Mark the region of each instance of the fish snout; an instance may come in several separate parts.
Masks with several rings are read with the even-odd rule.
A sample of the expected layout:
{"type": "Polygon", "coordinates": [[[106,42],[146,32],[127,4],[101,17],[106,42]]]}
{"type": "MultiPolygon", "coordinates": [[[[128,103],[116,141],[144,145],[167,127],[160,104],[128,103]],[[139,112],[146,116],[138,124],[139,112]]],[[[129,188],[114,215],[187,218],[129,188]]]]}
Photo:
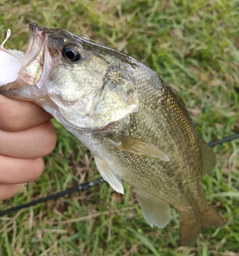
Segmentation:
{"type": "Polygon", "coordinates": [[[45,40],[46,33],[48,32],[48,29],[38,26],[35,22],[31,22],[29,25],[29,29],[33,36],[37,35],[43,41],[45,40]]]}

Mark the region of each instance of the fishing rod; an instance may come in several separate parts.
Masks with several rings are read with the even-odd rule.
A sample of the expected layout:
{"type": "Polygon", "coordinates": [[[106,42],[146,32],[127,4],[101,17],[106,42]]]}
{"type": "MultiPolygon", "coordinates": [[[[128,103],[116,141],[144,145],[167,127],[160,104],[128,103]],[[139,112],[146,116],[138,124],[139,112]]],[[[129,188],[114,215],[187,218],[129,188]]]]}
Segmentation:
{"type": "Polygon", "coordinates": [[[31,201],[25,204],[17,205],[19,206],[14,207],[1,211],[0,212],[0,216],[1,216],[26,208],[51,200],[59,198],[64,196],[65,195],[69,195],[75,192],[80,191],[84,191],[88,189],[104,182],[105,182],[103,178],[100,178],[100,179],[93,181],[88,182],[62,191],[45,197],[42,197],[36,200],[31,201]]]}
{"type": "Polygon", "coordinates": [[[239,138],[239,134],[233,134],[235,135],[231,135],[227,137],[214,141],[208,143],[209,146],[212,147],[216,146],[217,145],[222,144],[226,142],[229,142],[238,138],[239,138]]]}
{"type": "MultiPolygon", "coordinates": [[[[69,195],[75,192],[84,191],[89,189],[90,188],[105,182],[103,178],[100,178],[100,179],[93,181],[88,182],[71,188],[62,191],[45,197],[42,197],[36,200],[31,201],[25,204],[23,204],[1,211],[0,212],[0,216],[6,215],[16,211],[36,205],[44,202],[62,197],[65,195],[69,195]]],[[[239,138],[239,133],[214,141],[210,142],[207,144],[211,147],[235,140],[239,138]]]]}

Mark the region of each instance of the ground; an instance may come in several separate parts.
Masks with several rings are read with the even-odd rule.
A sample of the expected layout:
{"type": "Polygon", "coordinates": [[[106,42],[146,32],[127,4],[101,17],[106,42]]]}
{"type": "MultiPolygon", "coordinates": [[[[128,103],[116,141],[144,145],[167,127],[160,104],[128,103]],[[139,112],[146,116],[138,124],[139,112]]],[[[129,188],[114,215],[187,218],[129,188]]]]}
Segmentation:
{"type": "MultiPolygon", "coordinates": [[[[8,28],[12,29],[12,37],[4,47],[25,50],[28,38],[28,22],[33,21],[44,27],[59,27],[113,48],[120,50],[136,58],[154,70],[168,83],[174,88],[184,101],[198,130],[207,142],[230,135],[239,131],[238,95],[239,91],[238,75],[239,67],[239,29],[238,22],[239,0],[196,0],[192,1],[180,0],[154,1],[150,0],[128,1],[121,0],[41,1],[11,1],[3,0],[0,4],[0,38],[4,39],[8,28]]],[[[174,211],[169,225],[163,229],[152,228],[145,222],[142,213],[130,186],[124,184],[125,196],[115,193],[106,182],[87,191],[60,198],[0,218],[0,256],[10,255],[55,255],[59,256],[68,255],[110,255],[114,256],[149,255],[172,256],[196,255],[209,256],[232,256],[239,255],[239,188],[238,170],[239,160],[238,140],[215,147],[213,151],[217,152],[218,165],[212,172],[202,177],[203,186],[208,200],[227,221],[224,227],[217,229],[211,228],[202,233],[193,247],[178,247],[179,229],[178,213],[174,211]]],[[[58,135],[58,143],[53,153],[45,158],[46,168],[42,176],[34,182],[27,184],[21,192],[13,198],[0,203],[1,210],[15,206],[100,177],[89,151],[58,124],[54,121],[58,135]]]]}

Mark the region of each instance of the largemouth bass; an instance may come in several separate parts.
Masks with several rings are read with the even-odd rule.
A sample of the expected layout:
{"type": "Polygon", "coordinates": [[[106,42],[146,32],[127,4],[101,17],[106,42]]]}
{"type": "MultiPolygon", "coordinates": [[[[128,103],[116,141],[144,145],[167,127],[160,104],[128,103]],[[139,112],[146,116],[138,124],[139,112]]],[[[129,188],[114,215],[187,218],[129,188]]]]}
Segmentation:
{"type": "Polygon", "coordinates": [[[201,231],[210,226],[220,227],[224,224],[223,220],[207,201],[201,183],[201,176],[214,168],[216,160],[213,152],[202,139],[196,131],[183,102],[172,88],[166,83],[153,71],[133,58],[122,53],[77,36],[67,31],[60,29],[45,29],[31,22],[30,27],[31,35],[23,63],[16,81],[1,87],[2,94],[17,99],[32,101],[41,106],[55,117],[64,127],[81,141],[91,152],[94,157],[96,165],[103,178],[110,184],[113,189],[120,193],[124,192],[122,180],[132,185],[136,194],[146,220],[151,226],[165,227],[170,219],[170,205],[178,209],[180,220],[180,239],[181,245],[192,245],[201,231]]]}

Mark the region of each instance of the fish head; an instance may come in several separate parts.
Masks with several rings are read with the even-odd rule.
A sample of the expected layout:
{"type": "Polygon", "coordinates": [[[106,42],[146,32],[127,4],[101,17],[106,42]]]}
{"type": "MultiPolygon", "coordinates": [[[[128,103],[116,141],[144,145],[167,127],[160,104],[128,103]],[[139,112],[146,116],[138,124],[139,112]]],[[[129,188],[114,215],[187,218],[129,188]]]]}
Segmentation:
{"type": "Polygon", "coordinates": [[[33,101],[40,105],[58,119],[61,123],[66,124],[78,129],[83,129],[91,131],[101,130],[107,129],[117,122],[133,113],[138,111],[138,100],[133,77],[128,69],[134,69],[135,62],[122,53],[77,36],[67,31],[60,29],[49,29],[43,28],[34,23],[29,24],[31,35],[20,72],[19,70],[17,80],[0,88],[4,95],[15,98],[33,101]]]}

